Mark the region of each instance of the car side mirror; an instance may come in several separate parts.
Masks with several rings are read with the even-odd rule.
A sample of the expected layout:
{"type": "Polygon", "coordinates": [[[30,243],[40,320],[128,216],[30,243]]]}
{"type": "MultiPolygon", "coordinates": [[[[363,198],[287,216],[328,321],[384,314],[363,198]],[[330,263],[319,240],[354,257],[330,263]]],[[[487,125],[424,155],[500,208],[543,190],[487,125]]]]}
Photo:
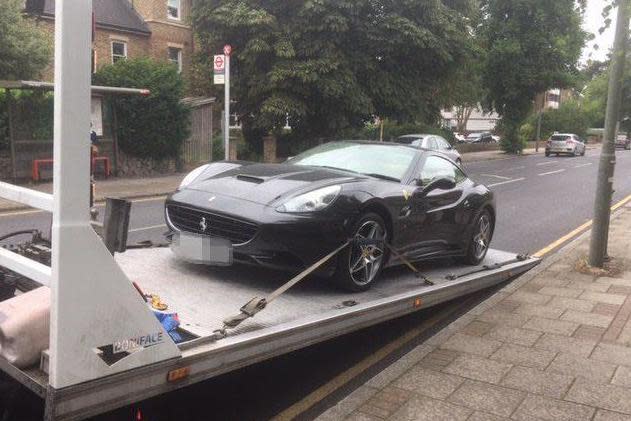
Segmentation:
{"type": "MultiPolygon", "coordinates": [[[[422,186],[421,193],[423,195],[425,195],[432,191],[437,189],[446,190],[450,190],[456,187],[456,183],[454,177],[442,177],[431,181],[428,185],[422,186]]],[[[420,186],[420,179],[419,184],[420,186]]]]}

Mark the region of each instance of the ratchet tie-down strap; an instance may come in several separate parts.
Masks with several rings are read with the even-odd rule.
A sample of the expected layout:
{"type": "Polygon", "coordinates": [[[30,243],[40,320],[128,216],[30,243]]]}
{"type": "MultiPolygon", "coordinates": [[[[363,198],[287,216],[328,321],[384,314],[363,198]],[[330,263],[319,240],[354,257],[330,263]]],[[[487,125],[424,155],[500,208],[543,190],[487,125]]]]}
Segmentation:
{"type": "Polygon", "coordinates": [[[213,339],[218,340],[226,337],[228,333],[228,329],[233,329],[237,327],[244,321],[253,317],[281,295],[319,268],[351,244],[358,245],[374,245],[388,248],[396,258],[400,259],[407,266],[427,285],[434,285],[432,282],[422,275],[418,269],[395,249],[383,240],[368,239],[360,237],[356,237],[349,240],[333,251],[316,262],[305,270],[271,293],[266,297],[255,297],[248,302],[240,309],[240,313],[234,316],[224,319],[222,328],[214,331],[213,339]]]}

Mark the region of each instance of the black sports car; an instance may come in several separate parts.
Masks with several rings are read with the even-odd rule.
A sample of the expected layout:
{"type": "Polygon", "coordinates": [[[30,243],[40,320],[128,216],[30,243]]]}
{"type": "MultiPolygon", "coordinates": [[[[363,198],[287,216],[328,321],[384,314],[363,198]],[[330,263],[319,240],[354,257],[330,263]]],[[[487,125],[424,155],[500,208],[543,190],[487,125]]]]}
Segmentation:
{"type": "Polygon", "coordinates": [[[461,168],[440,153],[399,144],[361,141],[337,141],[318,146],[280,164],[264,164],[236,161],[207,164],[191,172],[166,202],[166,222],[174,234],[223,239],[236,262],[296,270],[309,266],[351,238],[363,237],[377,241],[354,241],[320,272],[332,277],[346,290],[366,290],[376,280],[384,266],[402,263],[383,245],[384,241],[411,261],[442,257],[457,257],[470,264],[477,264],[485,258],[493,233],[496,215],[492,193],[484,186],[471,181],[461,168]]]}

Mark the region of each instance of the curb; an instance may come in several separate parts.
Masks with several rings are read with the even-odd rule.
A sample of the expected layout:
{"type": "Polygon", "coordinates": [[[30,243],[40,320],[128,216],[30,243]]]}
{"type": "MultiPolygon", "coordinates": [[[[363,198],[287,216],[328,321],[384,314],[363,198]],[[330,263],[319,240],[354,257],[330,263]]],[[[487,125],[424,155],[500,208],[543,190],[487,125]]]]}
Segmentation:
{"type": "MultiPolygon", "coordinates": [[[[174,191],[170,190],[169,191],[163,192],[142,193],[118,196],[116,194],[108,197],[130,200],[145,199],[156,198],[156,200],[172,193],[174,191]]],[[[0,204],[0,216],[6,213],[29,210],[44,212],[30,207],[18,204],[13,205],[9,205],[5,207],[0,204]]],[[[95,205],[104,204],[107,197],[98,197],[95,201],[95,205]]]]}

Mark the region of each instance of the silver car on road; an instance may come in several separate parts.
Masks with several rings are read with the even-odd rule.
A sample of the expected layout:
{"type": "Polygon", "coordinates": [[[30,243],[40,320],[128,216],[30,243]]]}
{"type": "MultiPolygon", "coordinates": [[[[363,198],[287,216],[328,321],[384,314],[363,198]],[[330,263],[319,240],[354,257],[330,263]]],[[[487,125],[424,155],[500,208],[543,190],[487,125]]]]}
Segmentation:
{"type": "Polygon", "coordinates": [[[578,135],[565,133],[561,134],[557,133],[552,135],[546,144],[545,155],[546,157],[554,154],[558,156],[561,154],[568,154],[572,156],[578,156],[576,155],[584,156],[586,150],[585,141],[581,139],[578,135]]]}
{"type": "Polygon", "coordinates": [[[427,134],[411,134],[398,137],[395,141],[396,143],[412,145],[413,146],[435,151],[441,152],[460,166],[462,162],[460,154],[448,141],[439,135],[427,134]]]}

